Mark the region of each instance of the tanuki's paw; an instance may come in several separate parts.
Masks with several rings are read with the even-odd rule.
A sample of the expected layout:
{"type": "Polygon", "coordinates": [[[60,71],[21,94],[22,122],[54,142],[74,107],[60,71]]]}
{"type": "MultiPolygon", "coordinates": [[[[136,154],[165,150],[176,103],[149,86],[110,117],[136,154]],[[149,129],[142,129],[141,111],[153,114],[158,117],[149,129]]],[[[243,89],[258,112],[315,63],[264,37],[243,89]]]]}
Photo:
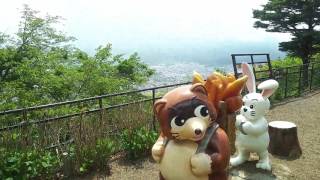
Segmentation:
{"type": "Polygon", "coordinates": [[[209,155],[204,153],[198,153],[200,154],[196,154],[191,157],[191,165],[192,171],[195,175],[200,176],[207,175],[211,173],[212,172],[211,167],[211,159],[209,155]]]}
{"type": "Polygon", "coordinates": [[[154,160],[158,163],[159,163],[163,155],[164,151],[165,148],[163,144],[159,143],[155,143],[152,148],[152,156],[154,160]]]}

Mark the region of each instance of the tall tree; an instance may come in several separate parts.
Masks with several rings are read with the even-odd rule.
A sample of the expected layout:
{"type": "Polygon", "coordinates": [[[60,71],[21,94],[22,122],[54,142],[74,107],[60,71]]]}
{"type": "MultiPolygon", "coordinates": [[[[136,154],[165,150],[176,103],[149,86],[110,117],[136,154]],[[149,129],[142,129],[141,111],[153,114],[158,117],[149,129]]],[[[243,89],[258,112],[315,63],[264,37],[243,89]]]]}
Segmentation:
{"type": "Polygon", "coordinates": [[[58,47],[62,47],[67,45],[71,42],[76,39],[70,36],[66,36],[63,32],[57,30],[55,27],[59,22],[62,18],[59,16],[53,16],[47,15],[44,17],[40,17],[38,11],[31,9],[28,5],[24,5],[24,7],[21,12],[21,20],[19,24],[19,27],[16,38],[11,38],[7,35],[0,33],[0,47],[2,52],[0,58],[1,59],[0,66],[0,81],[14,80],[18,78],[15,72],[14,68],[18,67],[24,60],[35,58],[38,58],[48,52],[58,47]],[[3,47],[7,48],[1,48],[1,43],[3,47]]]}
{"type": "Polygon", "coordinates": [[[100,46],[96,49],[96,53],[92,56],[72,45],[73,37],[67,35],[56,28],[61,19],[59,16],[53,16],[47,15],[44,17],[34,10],[25,5],[23,9],[18,31],[14,37],[0,32],[0,111],[5,110],[48,103],[68,100],[93,96],[128,90],[132,89],[147,81],[154,71],[141,61],[136,52],[129,56],[112,54],[112,48],[111,44],[100,46]]]}
{"type": "Polygon", "coordinates": [[[308,64],[311,58],[319,49],[319,47],[314,45],[320,44],[320,34],[319,30],[320,20],[320,0],[269,0],[267,4],[263,5],[261,10],[253,10],[253,18],[259,19],[254,23],[254,27],[259,28],[264,28],[267,32],[271,32],[290,33],[292,36],[291,41],[286,42],[282,42],[278,45],[280,50],[286,52],[290,55],[297,56],[301,58],[304,65],[303,73],[304,85],[308,85],[308,64]]]}

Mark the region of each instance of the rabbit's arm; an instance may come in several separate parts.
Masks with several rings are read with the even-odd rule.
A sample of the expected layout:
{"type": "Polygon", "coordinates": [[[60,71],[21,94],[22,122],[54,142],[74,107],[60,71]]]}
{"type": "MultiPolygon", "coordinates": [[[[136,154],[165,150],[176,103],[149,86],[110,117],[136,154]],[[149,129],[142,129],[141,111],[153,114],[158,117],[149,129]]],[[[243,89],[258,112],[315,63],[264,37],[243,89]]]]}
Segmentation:
{"type": "Polygon", "coordinates": [[[236,116],[236,120],[235,125],[237,129],[239,129],[241,122],[246,122],[247,121],[246,118],[242,115],[240,114],[236,116]]]}
{"type": "Polygon", "coordinates": [[[242,127],[244,132],[246,132],[248,134],[257,136],[262,134],[267,131],[267,124],[263,124],[257,123],[259,124],[253,124],[250,122],[246,122],[244,123],[243,123],[242,127]]]}

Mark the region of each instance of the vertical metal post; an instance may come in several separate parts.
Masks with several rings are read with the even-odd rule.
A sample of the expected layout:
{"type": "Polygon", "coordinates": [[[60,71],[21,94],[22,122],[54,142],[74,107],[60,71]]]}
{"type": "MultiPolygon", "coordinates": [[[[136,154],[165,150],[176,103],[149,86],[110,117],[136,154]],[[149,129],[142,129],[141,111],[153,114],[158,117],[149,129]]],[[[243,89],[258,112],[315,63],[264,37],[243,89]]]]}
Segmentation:
{"type": "Polygon", "coordinates": [[[22,134],[24,138],[23,137],[26,147],[29,143],[28,142],[28,139],[29,135],[27,131],[28,127],[27,129],[28,123],[27,110],[25,109],[23,109],[22,114],[23,122],[24,124],[22,128],[22,134]]]}
{"type": "Polygon", "coordinates": [[[28,120],[27,115],[27,110],[25,109],[24,108],[22,114],[23,118],[23,122],[24,120],[26,124],[28,120]]]}
{"type": "Polygon", "coordinates": [[[103,118],[103,105],[102,98],[99,98],[99,103],[100,117],[100,124],[102,122],[103,118]]]}
{"type": "Polygon", "coordinates": [[[100,118],[99,127],[98,129],[101,130],[99,132],[101,137],[102,134],[102,132],[103,126],[102,128],[103,124],[103,114],[104,112],[103,107],[103,103],[102,98],[99,98],[99,111],[100,109],[99,114],[100,118]]]}
{"type": "Polygon", "coordinates": [[[285,72],[286,73],[285,76],[286,80],[285,78],[285,93],[284,98],[287,98],[288,84],[288,67],[286,67],[285,72]]]}
{"type": "Polygon", "coordinates": [[[272,65],[270,60],[270,56],[271,55],[267,54],[266,53],[267,59],[269,70],[269,78],[273,78],[273,74],[272,65]]]}
{"type": "Polygon", "coordinates": [[[253,71],[255,79],[256,82],[257,78],[257,77],[254,65],[253,55],[251,54],[250,53],[250,58],[253,71]]]}
{"type": "MultiPolygon", "coordinates": [[[[153,115],[152,126],[153,130],[156,130],[156,118],[155,113],[153,110],[153,115]]],[[[152,92],[152,108],[153,108],[155,101],[155,90],[153,87],[152,92]]]]}
{"type": "Polygon", "coordinates": [[[302,70],[304,65],[301,65],[299,69],[299,81],[298,94],[300,97],[301,93],[301,86],[302,82],[301,84],[302,74],[302,70]]]}
{"type": "Polygon", "coordinates": [[[312,89],[313,73],[314,73],[314,63],[312,63],[310,76],[310,80],[309,91],[313,90],[312,89]]]}
{"type": "Polygon", "coordinates": [[[238,74],[236,64],[235,55],[233,54],[232,55],[231,54],[232,60],[234,72],[235,77],[238,78],[238,74]]]}

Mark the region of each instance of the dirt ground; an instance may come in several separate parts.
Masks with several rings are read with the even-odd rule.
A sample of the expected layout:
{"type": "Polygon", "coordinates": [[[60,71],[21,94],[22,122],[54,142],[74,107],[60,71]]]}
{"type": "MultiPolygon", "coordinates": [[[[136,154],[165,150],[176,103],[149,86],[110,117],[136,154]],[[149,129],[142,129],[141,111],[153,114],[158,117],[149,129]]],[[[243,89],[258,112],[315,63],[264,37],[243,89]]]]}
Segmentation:
{"type": "MultiPolygon", "coordinates": [[[[298,135],[303,154],[297,159],[291,160],[270,155],[272,163],[272,172],[268,172],[256,169],[253,161],[248,162],[238,168],[232,168],[229,170],[230,174],[230,179],[297,179],[302,180],[306,179],[310,180],[312,179],[316,180],[320,179],[320,93],[318,92],[300,98],[291,100],[285,103],[278,105],[271,109],[266,118],[270,121],[280,120],[281,121],[290,121],[295,123],[298,128],[298,135]]],[[[158,166],[149,157],[133,163],[129,163],[122,160],[115,161],[111,163],[111,169],[112,175],[104,178],[104,176],[94,174],[85,178],[86,179],[136,180],[147,179],[149,180],[158,179],[158,166]]]]}

